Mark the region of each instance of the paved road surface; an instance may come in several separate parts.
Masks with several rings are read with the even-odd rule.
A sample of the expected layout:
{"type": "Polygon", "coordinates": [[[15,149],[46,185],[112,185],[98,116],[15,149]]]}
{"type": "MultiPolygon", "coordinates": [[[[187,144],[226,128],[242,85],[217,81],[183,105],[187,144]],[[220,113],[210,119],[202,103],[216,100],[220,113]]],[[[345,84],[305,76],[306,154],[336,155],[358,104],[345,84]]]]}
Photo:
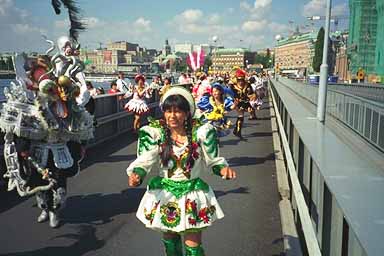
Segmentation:
{"type": "MultiPolygon", "coordinates": [[[[62,212],[63,224],[59,229],[51,229],[47,223],[40,224],[35,221],[39,211],[33,198],[21,199],[13,193],[1,193],[0,220],[0,255],[18,256],[25,255],[29,256],[120,255],[154,256],[162,255],[162,246],[159,233],[147,229],[135,218],[135,212],[145,189],[145,184],[132,190],[127,187],[125,168],[135,157],[136,143],[129,133],[88,151],[88,157],[82,165],[82,171],[76,178],[72,178],[69,183],[69,195],[66,209],[62,212]]],[[[225,181],[211,174],[207,174],[203,177],[214,189],[226,217],[218,221],[204,232],[204,246],[207,255],[234,256],[253,256],[282,255],[283,247],[278,203],[279,199],[276,183],[274,155],[268,106],[258,114],[260,121],[246,121],[244,132],[247,141],[240,141],[231,134],[221,140],[221,153],[238,172],[238,178],[233,181],[225,181]]]]}

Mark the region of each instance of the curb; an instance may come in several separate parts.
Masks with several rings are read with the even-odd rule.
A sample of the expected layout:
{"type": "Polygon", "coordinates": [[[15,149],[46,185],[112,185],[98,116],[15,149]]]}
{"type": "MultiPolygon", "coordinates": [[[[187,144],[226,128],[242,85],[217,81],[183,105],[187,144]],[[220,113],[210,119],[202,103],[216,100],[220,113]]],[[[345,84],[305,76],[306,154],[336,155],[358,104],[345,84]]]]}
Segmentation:
{"type": "MultiPolygon", "coordinates": [[[[292,210],[292,206],[290,200],[290,195],[291,193],[288,180],[286,166],[285,168],[284,155],[281,146],[279,133],[274,109],[271,103],[270,111],[272,132],[273,136],[273,144],[275,155],[275,159],[276,171],[278,190],[280,195],[281,201],[279,202],[280,214],[282,229],[284,252],[286,256],[298,256],[303,255],[301,248],[300,242],[296,227],[292,210]]],[[[272,102],[271,94],[268,93],[269,102],[272,102]]]]}

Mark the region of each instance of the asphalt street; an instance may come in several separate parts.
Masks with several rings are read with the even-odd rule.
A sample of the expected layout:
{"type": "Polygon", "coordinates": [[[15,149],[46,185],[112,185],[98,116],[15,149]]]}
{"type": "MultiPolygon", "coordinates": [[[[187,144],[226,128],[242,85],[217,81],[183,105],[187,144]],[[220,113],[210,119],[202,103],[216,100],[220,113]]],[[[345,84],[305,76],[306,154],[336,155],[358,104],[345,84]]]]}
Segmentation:
{"type": "MultiPolygon", "coordinates": [[[[146,181],[138,188],[128,188],[125,170],[129,163],[136,157],[136,138],[127,132],[117,138],[91,149],[87,153],[87,157],[82,164],[82,170],[79,175],[69,180],[67,206],[62,212],[62,225],[57,229],[51,229],[47,223],[37,223],[36,219],[39,213],[34,198],[21,198],[12,192],[1,192],[0,221],[0,255],[15,256],[42,256],[109,255],[152,256],[164,255],[159,233],[145,228],[135,217],[135,213],[145,189],[146,181]]],[[[220,139],[221,153],[238,173],[238,179],[231,181],[226,181],[210,173],[205,173],[203,179],[211,185],[225,214],[224,219],[217,221],[203,233],[203,244],[207,255],[228,256],[256,256],[283,255],[282,233],[278,203],[279,199],[276,182],[276,173],[268,102],[258,114],[258,120],[246,120],[243,132],[245,139],[241,141],[231,134],[220,139]]]]}

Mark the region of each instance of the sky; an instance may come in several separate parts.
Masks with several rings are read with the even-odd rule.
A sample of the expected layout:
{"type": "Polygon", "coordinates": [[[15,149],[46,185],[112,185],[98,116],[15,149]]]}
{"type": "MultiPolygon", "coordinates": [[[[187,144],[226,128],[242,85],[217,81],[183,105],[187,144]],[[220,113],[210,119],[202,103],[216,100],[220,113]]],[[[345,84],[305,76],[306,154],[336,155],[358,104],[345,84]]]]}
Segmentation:
{"type": "MultiPolygon", "coordinates": [[[[103,46],[112,41],[126,41],[139,44],[143,47],[161,49],[167,38],[172,46],[176,43],[185,43],[221,45],[225,47],[242,47],[254,50],[274,47],[276,35],[286,36],[298,26],[301,31],[315,30],[324,25],[324,20],[310,22],[307,18],[314,15],[325,16],[326,0],[192,0],[87,0],[77,0],[77,5],[81,8],[83,20],[87,23],[87,30],[80,34],[79,41],[83,47],[90,49],[98,48],[101,42],[103,46]],[[212,41],[215,36],[218,41],[212,41]]],[[[47,43],[42,39],[42,34],[54,41],[60,36],[68,34],[69,26],[67,10],[63,9],[61,15],[56,15],[51,5],[51,0],[0,0],[0,52],[45,51],[48,47],[47,43]]],[[[349,11],[348,0],[332,0],[332,15],[340,17],[339,28],[347,28],[349,11]]]]}

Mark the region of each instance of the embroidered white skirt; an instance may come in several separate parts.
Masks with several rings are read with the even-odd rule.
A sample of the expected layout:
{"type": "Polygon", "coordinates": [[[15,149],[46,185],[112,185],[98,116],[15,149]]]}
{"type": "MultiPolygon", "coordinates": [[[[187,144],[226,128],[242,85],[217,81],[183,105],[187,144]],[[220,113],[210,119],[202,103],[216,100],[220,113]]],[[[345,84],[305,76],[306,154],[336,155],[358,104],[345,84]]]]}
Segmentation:
{"type": "Polygon", "coordinates": [[[149,228],[163,232],[169,231],[179,233],[187,230],[200,229],[211,225],[215,220],[223,218],[224,214],[211,188],[206,192],[199,190],[190,191],[178,198],[173,194],[165,190],[160,189],[148,190],[144,195],[139,206],[136,216],[142,222],[149,228]]]}

